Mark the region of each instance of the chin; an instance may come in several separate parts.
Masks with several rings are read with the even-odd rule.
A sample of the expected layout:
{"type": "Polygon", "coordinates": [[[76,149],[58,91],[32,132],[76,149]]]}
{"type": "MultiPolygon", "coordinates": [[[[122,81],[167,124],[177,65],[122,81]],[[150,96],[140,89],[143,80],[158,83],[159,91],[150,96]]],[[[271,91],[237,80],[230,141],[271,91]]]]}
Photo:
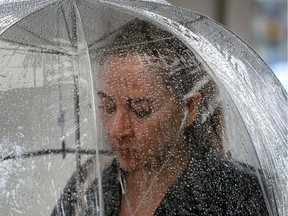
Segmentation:
{"type": "Polygon", "coordinates": [[[129,173],[134,172],[141,169],[141,163],[140,161],[136,159],[126,158],[118,158],[120,165],[120,166],[124,171],[129,173]]]}

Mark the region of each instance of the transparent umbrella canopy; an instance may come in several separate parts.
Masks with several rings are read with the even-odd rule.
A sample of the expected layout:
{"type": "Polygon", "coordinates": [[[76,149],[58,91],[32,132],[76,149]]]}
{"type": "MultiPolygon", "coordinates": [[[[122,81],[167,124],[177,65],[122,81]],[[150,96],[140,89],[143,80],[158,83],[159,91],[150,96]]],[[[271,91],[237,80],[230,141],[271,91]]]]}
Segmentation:
{"type": "MultiPolygon", "coordinates": [[[[142,1],[107,0],[103,1],[89,0],[62,0],[36,1],[8,1],[1,3],[0,44],[1,65],[0,80],[1,133],[0,138],[1,153],[0,158],[1,187],[0,203],[1,215],[49,215],[59,200],[68,182],[75,181],[75,215],[81,215],[81,209],[85,202],[85,194],[91,182],[97,182],[95,214],[105,216],[105,203],[102,195],[103,191],[102,172],[117,155],[109,144],[109,136],[105,135],[105,122],[99,113],[99,91],[104,85],[99,77],[101,69],[101,61],[96,60],[102,53],[107,51],[119,29],[136,19],[145,21],[169,33],[169,37],[176,38],[190,50],[217,87],[223,114],[223,158],[253,167],[263,194],[269,215],[288,215],[287,196],[288,192],[287,101],[287,93],[269,68],[251,48],[235,35],[216,22],[200,14],[166,4],[142,1]]],[[[211,111],[208,106],[206,115],[211,111]]],[[[149,197],[148,191],[144,197],[149,197]]]]}

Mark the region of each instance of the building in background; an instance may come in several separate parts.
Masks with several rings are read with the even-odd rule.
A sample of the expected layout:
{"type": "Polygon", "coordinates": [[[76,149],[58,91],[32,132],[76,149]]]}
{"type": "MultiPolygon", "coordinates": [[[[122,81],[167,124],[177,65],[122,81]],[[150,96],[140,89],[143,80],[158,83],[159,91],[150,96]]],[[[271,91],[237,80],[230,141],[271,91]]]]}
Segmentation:
{"type": "Polygon", "coordinates": [[[260,55],[273,71],[288,92],[288,75],[287,52],[287,0],[244,0],[246,1],[233,0],[168,0],[169,3],[178,6],[186,8],[203,14],[221,23],[234,32],[245,41],[260,55]]]}

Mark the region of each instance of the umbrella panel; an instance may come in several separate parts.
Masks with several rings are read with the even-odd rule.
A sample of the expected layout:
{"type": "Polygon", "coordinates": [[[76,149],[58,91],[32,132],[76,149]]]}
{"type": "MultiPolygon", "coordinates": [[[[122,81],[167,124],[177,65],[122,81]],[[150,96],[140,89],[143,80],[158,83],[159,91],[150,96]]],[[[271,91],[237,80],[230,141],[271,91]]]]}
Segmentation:
{"type": "MultiPolygon", "coordinates": [[[[89,156],[83,156],[81,149],[88,149],[90,155],[97,154],[99,148],[104,150],[109,149],[105,132],[99,119],[101,115],[97,107],[101,102],[100,98],[93,91],[98,92],[102,82],[98,77],[101,65],[96,59],[102,49],[113,37],[113,33],[122,25],[128,21],[137,18],[148,20],[170,31],[189,47],[218,86],[225,116],[225,135],[224,149],[226,154],[231,154],[229,160],[244,162],[260,170],[268,160],[264,159],[269,152],[257,149],[259,145],[258,135],[253,138],[262,116],[256,115],[258,120],[253,118],[254,113],[247,112],[252,103],[245,103],[241,106],[246,97],[253,98],[245,89],[259,92],[253,87],[262,86],[261,82],[252,84],[251,80],[257,79],[257,74],[253,79],[249,75],[259,71],[266,71],[267,76],[271,83],[277,83],[269,74],[268,70],[253,52],[249,52],[248,58],[245,54],[247,47],[240,44],[238,39],[230,35],[232,46],[224,46],[221,37],[231,34],[202,16],[184,10],[180,12],[172,7],[150,3],[130,2],[125,5],[116,1],[108,1],[104,3],[94,3],[90,1],[78,1],[78,12],[73,4],[67,9],[63,2],[33,14],[10,28],[2,35],[1,54],[6,57],[1,60],[5,68],[1,75],[1,107],[7,107],[3,113],[4,122],[2,127],[5,132],[1,142],[5,150],[2,155],[2,159],[12,155],[16,156],[28,150],[39,151],[47,146],[52,149],[60,149],[58,157],[55,153],[46,157],[18,160],[5,160],[1,167],[6,176],[2,182],[2,188],[8,188],[5,196],[11,194],[12,204],[7,206],[4,195],[0,203],[6,206],[5,211],[28,215],[36,209],[32,206],[33,198],[38,197],[39,203],[47,203],[47,213],[52,209],[72,171],[79,169],[79,165],[84,163],[89,156]],[[25,183],[17,182],[11,183],[10,188],[8,183],[12,176],[26,176],[24,182],[33,182],[27,173],[33,172],[29,169],[17,170],[24,166],[32,167],[36,180],[41,166],[50,172],[43,180],[45,187],[36,190],[31,198],[15,199],[16,194],[27,194],[23,188],[25,183]],[[41,194],[50,188],[49,202],[42,200],[41,194]],[[52,178],[64,169],[62,182],[52,178]],[[74,149],[72,153],[77,153],[72,156],[62,149],[74,149]],[[230,86],[236,80],[241,80],[240,85],[230,86]],[[73,24],[73,17],[77,17],[77,25],[73,24]],[[49,17],[49,22],[45,22],[45,17],[49,17]],[[22,39],[16,35],[26,35],[22,39]],[[243,79],[248,84],[242,86],[243,79]],[[90,60],[87,52],[90,47],[90,60]],[[232,71],[227,76],[226,71],[232,71]],[[232,48],[238,47],[237,52],[232,48]],[[65,148],[62,147],[65,139],[65,148]],[[90,83],[92,77],[94,84],[90,83]],[[36,100],[37,104],[31,106],[36,100]],[[60,166],[56,164],[65,164],[60,166]]],[[[94,161],[94,180],[100,172],[99,167],[109,166],[110,156],[94,161]]],[[[268,179],[275,178],[271,173],[272,167],[265,167],[264,176],[268,179]]],[[[262,107],[267,101],[262,101],[262,95],[257,95],[254,99],[261,101],[256,107],[262,107]]],[[[283,196],[276,193],[277,204],[282,205],[283,196]]],[[[264,135],[259,140],[270,143],[269,135],[264,135]]],[[[283,126],[280,119],[278,135],[283,137],[282,130],[283,126]]],[[[274,192],[278,182],[277,178],[270,186],[274,192]]],[[[279,92],[279,99],[273,103],[278,108],[282,100],[279,92]]],[[[275,116],[282,115],[285,119],[285,114],[277,108],[275,116]]],[[[268,195],[265,200],[273,200],[272,196],[268,195]]],[[[265,184],[257,173],[259,182],[265,184]]],[[[143,132],[148,128],[143,124],[143,132]]],[[[27,191],[34,189],[28,186],[27,191]]],[[[279,144],[284,142],[281,137],[279,144]]],[[[167,139],[172,136],[166,134],[167,139]]],[[[286,211],[284,206],[281,211],[286,211]]],[[[273,106],[267,108],[273,110],[273,106]]],[[[269,128],[271,124],[265,124],[269,128]]],[[[272,122],[276,121],[269,118],[272,122]]]]}
{"type": "MultiPolygon", "coordinates": [[[[72,13],[67,7],[63,13],[62,5],[56,4],[36,12],[12,26],[1,35],[1,64],[3,69],[1,73],[1,97],[0,101],[1,107],[1,150],[1,191],[6,192],[1,194],[1,214],[22,215],[32,215],[36,212],[42,215],[46,215],[50,213],[57,202],[63,189],[73,172],[78,171],[77,175],[81,173],[79,167],[90,157],[95,157],[98,153],[95,135],[95,112],[92,91],[91,72],[86,42],[83,36],[83,30],[75,9],[72,13]],[[68,24],[64,19],[62,14],[70,15],[68,24]],[[56,21],[53,23],[46,22],[47,18],[56,21]],[[52,19],[53,15],[57,19],[52,19]]],[[[82,184],[77,176],[77,185],[82,184]]],[[[98,167],[95,167],[96,176],[98,167]]]]}

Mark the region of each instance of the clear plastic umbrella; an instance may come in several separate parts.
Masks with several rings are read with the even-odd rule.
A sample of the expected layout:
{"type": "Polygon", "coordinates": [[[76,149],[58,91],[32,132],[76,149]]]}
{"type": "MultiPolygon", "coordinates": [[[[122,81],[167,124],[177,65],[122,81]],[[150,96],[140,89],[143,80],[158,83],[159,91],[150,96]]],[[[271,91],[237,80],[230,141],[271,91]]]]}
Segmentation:
{"type": "MultiPolygon", "coordinates": [[[[144,1],[132,1],[55,0],[51,1],[5,1],[1,3],[0,44],[1,65],[0,80],[1,133],[0,138],[1,152],[0,156],[1,190],[0,201],[1,215],[48,215],[54,210],[53,214],[101,215],[118,212],[135,215],[149,211],[159,215],[167,202],[172,214],[195,214],[196,209],[203,214],[211,212],[237,214],[236,206],[245,206],[251,214],[255,213],[242,199],[240,183],[247,189],[256,186],[247,180],[236,181],[231,185],[232,176],[226,171],[238,169],[240,174],[237,178],[251,172],[256,179],[264,200],[268,215],[287,215],[288,166],[287,153],[287,93],[268,67],[252,49],[231,32],[212,20],[200,14],[168,5],[144,1]],[[160,105],[171,105],[161,93],[163,75],[151,78],[141,76],[141,91],[158,100],[143,100],[143,95],[138,95],[136,100],[125,97],[134,87],[123,90],[116,84],[122,80],[128,86],[134,66],[138,70],[143,62],[153,71],[168,71],[169,78],[181,71],[191,70],[193,76],[175,78],[174,85],[180,88],[190,82],[194,84],[180,94],[182,98],[202,101],[195,119],[189,111],[176,108],[177,112],[169,114],[173,109],[166,109],[156,126],[151,119],[160,105]],[[177,150],[168,145],[188,138],[181,133],[187,122],[203,125],[221,108],[221,120],[215,128],[221,140],[221,145],[209,136],[198,143],[211,143],[211,149],[194,149],[176,156],[177,150]],[[142,173],[142,177],[147,180],[144,192],[138,196],[140,202],[132,203],[128,182],[137,166],[136,159],[143,164],[157,165],[152,176],[142,173]],[[181,206],[187,198],[170,194],[176,193],[177,183],[187,175],[194,178],[193,184],[187,180],[199,205],[190,204],[188,212],[173,213],[172,206],[181,206]],[[133,125],[126,141],[119,141],[119,132],[115,139],[110,137],[110,128],[117,129],[121,120],[111,120],[120,109],[124,98],[127,103],[123,107],[139,117],[125,119],[122,126],[133,125]],[[117,181],[107,184],[107,173],[113,166],[116,170],[117,181]],[[144,162],[144,144],[157,145],[157,149],[149,148],[144,162]],[[222,200],[230,191],[234,195],[235,203],[222,200]],[[205,181],[219,171],[219,177],[204,187],[205,181]],[[119,186],[123,193],[109,195],[115,185],[119,186]],[[140,31],[143,23],[150,29],[147,34],[150,39],[145,38],[146,34],[140,31]],[[200,192],[200,188],[218,185],[213,194],[207,189],[200,192]],[[204,166],[199,161],[201,151],[205,151],[203,158],[209,162],[204,166]],[[138,54],[137,67],[130,63],[137,60],[129,54],[138,54]],[[144,143],[135,149],[126,144],[144,143]],[[161,175],[168,172],[172,175],[163,175],[166,180],[160,184],[161,175]],[[173,163],[178,164],[179,172],[174,171],[173,163]],[[114,57],[126,53],[121,61],[114,57]],[[207,203],[211,195],[216,203],[207,203]],[[154,64],[161,64],[161,69],[154,69],[154,64]],[[205,96],[206,89],[210,94],[205,96]],[[171,121],[179,114],[178,119],[171,121]],[[225,188],[225,184],[233,188],[225,188]],[[139,132],[138,123],[142,128],[139,132]],[[180,48],[174,48],[176,43],[180,48]],[[218,160],[215,155],[220,155],[218,160]]],[[[252,207],[254,196],[248,193],[252,207]]]]}

